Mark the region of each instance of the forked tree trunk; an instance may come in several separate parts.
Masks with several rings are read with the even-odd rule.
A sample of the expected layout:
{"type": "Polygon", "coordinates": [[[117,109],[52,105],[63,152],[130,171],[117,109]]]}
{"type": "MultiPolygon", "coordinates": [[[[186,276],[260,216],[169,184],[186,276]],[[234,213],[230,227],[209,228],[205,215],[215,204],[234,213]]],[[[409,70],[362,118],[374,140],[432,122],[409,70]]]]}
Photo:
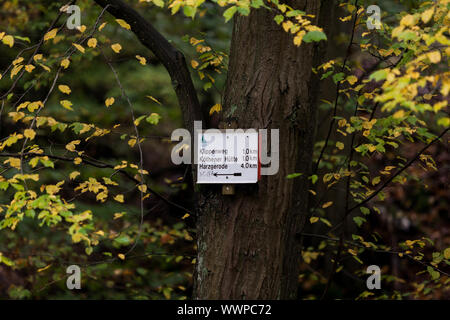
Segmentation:
{"type": "MultiPolygon", "coordinates": [[[[198,299],[292,299],[297,296],[300,248],[296,235],[304,222],[307,210],[308,179],[311,163],[315,124],[315,111],[312,103],[311,73],[314,51],[312,45],[303,43],[300,47],[293,46],[293,38],[273,21],[274,14],[264,9],[255,10],[247,17],[235,16],[227,84],[224,100],[223,114],[237,119],[239,128],[272,128],[280,130],[279,152],[280,164],[278,175],[263,176],[257,185],[237,186],[235,196],[221,196],[220,186],[202,187],[198,200],[198,256],[196,268],[194,297],[198,299]],[[294,172],[304,173],[300,178],[286,180],[286,175],[294,172]]],[[[320,1],[305,1],[298,0],[286,2],[293,7],[318,16],[320,1]]]]}

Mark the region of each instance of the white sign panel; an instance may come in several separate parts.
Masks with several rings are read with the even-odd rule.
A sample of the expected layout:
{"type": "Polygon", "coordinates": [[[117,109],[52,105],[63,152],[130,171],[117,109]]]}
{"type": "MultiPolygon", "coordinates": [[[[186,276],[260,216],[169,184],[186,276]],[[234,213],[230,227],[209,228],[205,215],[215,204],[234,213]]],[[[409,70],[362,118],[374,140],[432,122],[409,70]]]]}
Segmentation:
{"type": "Polygon", "coordinates": [[[248,132],[241,131],[239,132],[204,132],[197,135],[197,144],[198,148],[197,153],[197,183],[222,184],[251,183],[256,183],[258,180],[258,134],[256,131],[248,132]]]}

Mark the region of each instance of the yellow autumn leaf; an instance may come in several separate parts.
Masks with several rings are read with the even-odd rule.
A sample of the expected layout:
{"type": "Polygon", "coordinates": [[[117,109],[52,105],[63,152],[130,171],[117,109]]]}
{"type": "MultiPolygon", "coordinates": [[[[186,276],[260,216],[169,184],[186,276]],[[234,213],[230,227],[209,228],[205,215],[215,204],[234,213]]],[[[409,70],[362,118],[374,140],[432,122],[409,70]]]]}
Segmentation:
{"type": "Polygon", "coordinates": [[[121,260],[125,260],[125,255],[123,254],[118,254],[118,256],[121,260]]]}
{"type": "Polygon", "coordinates": [[[399,110],[393,114],[393,118],[397,119],[400,118],[404,117],[405,115],[405,114],[404,110],[399,110]]]}
{"type": "Polygon", "coordinates": [[[37,272],[42,272],[46,270],[52,266],[52,264],[50,264],[46,266],[37,270],[37,272]]]}
{"type": "Polygon", "coordinates": [[[31,102],[31,103],[27,105],[27,109],[31,112],[33,112],[38,109],[42,107],[43,107],[43,103],[40,101],[34,101],[36,102],[31,102]]]}
{"type": "Polygon", "coordinates": [[[69,94],[71,93],[71,90],[69,86],[65,85],[59,85],[58,88],[62,93],[69,94]]]}
{"type": "Polygon", "coordinates": [[[373,125],[378,121],[375,119],[370,120],[372,121],[367,121],[363,122],[362,126],[363,128],[368,130],[371,129],[372,129],[373,125]]]}
{"type": "Polygon", "coordinates": [[[357,82],[358,78],[356,76],[352,75],[348,76],[346,79],[349,83],[350,85],[352,85],[357,82]]]}
{"type": "Polygon", "coordinates": [[[431,52],[427,54],[427,56],[429,59],[431,63],[437,63],[441,60],[441,56],[440,52],[436,50],[436,51],[431,52]]]}
{"type": "Polygon", "coordinates": [[[78,44],[74,43],[72,43],[74,47],[82,53],[86,52],[85,51],[85,48],[82,46],[78,44]]]}
{"type": "Polygon", "coordinates": [[[4,161],[5,164],[8,163],[10,164],[10,166],[15,168],[20,169],[21,165],[21,162],[19,158],[10,158],[4,161]]]}
{"type": "Polygon", "coordinates": [[[16,65],[16,67],[15,65],[11,71],[10,78],[13,79],[15,75],[17,75],[23,67],[23,65],[16,65]]]}
{"type": "Polygon", "coordinates": [[[444,251],[444,258],[446,259],[450,259],[450,246],[448,249],[447,247],[444,251]]]}
{"type": "Polygon", "coordinates": [[[45,34],[44,37],[44,41],[47,41],[51,39],[55,38],[56,35],[58,30],[59,29],[55,28],[45,34]]]}
{"type": "Polygon", "coordinates": [[[64,108],[72,111],[74,109],[70,106],[72,106],[72,103],[68,100],[64,100],[60,101],[61,106],[64,108]]]}
{"type": "Polygon", "coordinates": [[[114,97],[109,97],[111,98],[107,98],[105,101],[106,108],[107,107],[108,107],[112,105],[112,103],[113,105],[115,101],[114,97]]]}
{"type": "Polygon", "coordinates": [[[221,104],[216,104],[212,107],[211,108],[209,112],[209,115],[211,115],[215,112],[219,113],[222,109],[222,108],[221,104]]]}
{"type": "Polygon", "coordinates": [[[147,95],[146,97],[161,105],[161,103],[155,98],[153,96],[147,95]]]}
{"type": "Polygon", "coordinates": [[[74,180],[76,177],[80,175],[80,172],[76,171],[74,171],[70,173],[69,178],[70,180],[74,180]]]}
{"type": "Polygon", "coordinates": [[[124,216],[125,213],[123,212],[121,213],[114,213],[113,220],[115,220],[121,218],[123,216],[124,216]]]}
{"type": "Polygon", "coordinates": [[[9,47],[13,47],[14,43],[14,39],[13,36],[9,35],[7,35],[2,38],[2,42],[6,45],[11,46],[9,47]]]}
{"type": "Polygon", "coordinates": [[[183,220],[189,217],[191,215],[187,213],[185,215],[184,214],[182,218],[183,220]]]}
{"type": "Polygon", "coordinates": [[[139,60],[140,64],[145,65],[146,65],[146,58],[139,55],[136,55],[136,58],[139,60]]]}
{"type": "Polygon", "coordinates": [[[292,22],[288,20],[288,21],[283,22],[282,26],[285,31],[285,32],[289,32],[289,31],[293,25],[293,23],[292,22]]]}
{"type": "Polygon", "coordinates": [[[104,231],[100,230],[96,232],[93,233],[99,235],[100,236],[104,236],[105,235],[104,231]]]}
{"type": "Polygon", "coordinates": [[[141,192],[145,193],[147,190],[147,185],[143,184],[142,184],[138,186],[138,188],[141,192]]]}
{"type": "Polygon", "coordinates": [[[29,65],[31,64],[25,66],[25,70],[29,73],[31,73],[35,68],[35,66],[33,65],[29,65]]]}
{"type": "Polygon", "coordinates": [[[82,33],[86,30],[86,26],[84,25],[80,25],[82,26],[77,26],[76,29],[82,33]]]}
{"type": "Polygon", "coordinates": [[[75,158],[73,162],[74,162],[75,165],[77,165],[81,163],[82,161],[83,160],[79,157],[75,158]]]}
{"type": "Polygon", "coordinates": [[[319,219],[318,217],[311,217],[310,220],[311,225],[312,224],[317,222],[319,219]]]}
{"type": "Polygon", "coordinates": [[[128,144],[130,147],[134,147],[136,143],[137,140],[133,138],[128,141],[128,144]]]}
{"type": "Polygon", "coordinates": [[[425,24],[429,22],[433,15],[434,11],[434,7],[431,8],[425,11],[421,14],[421,18],[422,20],[425,24]]]}
{"type": "Polygon", "coordinates": [[[339,150],[343,150],[344,148],[344,143],[340,142],[336,142],[336,146],[339,150]]]}
{"type": "Polygon", "coordinates": [[[95,38],[90,38],[87,43],[88,47],[93,48],[95,48],[97,45],[97,39],[95,38]]]}
{"type": "Polygon", "coordinates": [[[66,58],[62,60],[60,65],[65,69],[67,69],[70,63],[70,60],[66,58]]]}
{"type": "Polygon", "coordinates": [[[340,119],[338,122],[339,127],[343,127],[346,126],[347,122],[346,119],[340,119]]]}
{"type": "Polygon", "coordinates": [[[192,59],[191,61],[191,65],[193,69],[196,69],[197,68],[199,64],[196,60],[192,59]]]}
{"type": "Polygon", "coordinates": [[[116,19],[116,22],[122,27],[128,30],[132,29],[131,28],[129,24],[125,21],[122,19],[116,19]]]}
{"type": "Polygon", "coordinates": [[[339,19],[343,22],[350,21],[352,17],[352,15],[348,15],[350,16],[344,17],[345,18],[339,17],[339,19]]]}
{"type": "Polygon", "coordinates": [[[24,59],[23,57],[20,57],[16,59],[11,63],[14,65],[16,65],[22,62],[24,59]]]}
{"type": "Polygon", "coordinates": [[[73,152],[75,152],[76,145],[80,144],[81,141],[79,140],[76,140],[72,141],[70,143],[66,144],[65,148],[70,151],[73,152]]]}
{"type": "Polygon", "coordinates": [[[31,102],[28,101],[26,101],[22,103],[17,107],[16,111],[20,111],[22,109],[26,108],[29,103],[31,102]]]}
{"type": "Polygon", "coordinates": [[[107,22],[103,22],[99,27],[98,30],[100,31],[106,26],[107,22]]]}
{"type": "Polygon", "coordinates": [[[400,24],[402,26],[410,26],[414,25],[414,20],[415,20],[413,15],[409,14],[405,16],[401,19],[400,24]]]}
{"type": "Polygon", "coordinates": [[[53,195],[57,193],[61,190],[60,185],[62,184],[58,183],[57,185],[49,185],[45,186],[45,190],[48,194],[53,195]]]}
{"type": "Polygon", "coordinates": [[[33,56],[33,60],[36,62],[42,59],[43,57],[43,55],[41,54],[37,54],[33,56]]]}
{"type": "Polygon", "coordinates": [[[333,203],[334,202],[330,201],[325,203],[322,205],[322,209],[323,207],[324,209],[330,207],[333,203]]]}
{"type": "Polygon", "coordinates": [[[51,70],[49,67],[41,63],[39,63],[39,66],[43,67],[42,68],[48,72],[52,71],[51,70]]]}
{"type": "Polygon", "coordinates": [[[119,53],[121,51],[122,47],[120,44],[116,43],[112,45],[111,46],[112,50],[117,53],[119,53]]]}
{"type": "Polygon", "coordinates": [[[301,31],[297,33],[297,34],[294,38],[293,43],[294,41],[294,45],[299,46],[301,45],[303,38],[306,33],[304,30],[301,30],[301,31]]]}
{"type": "Polygon", "coordinates": [[[114,201],[115,200],[120,203],[123,203],[124,201],[124,196],[121,194],[117,195],[114,197],[114,201]]]}
{"type": "Polygon", "coordinates": [[[380,176],[378,176],[372,179],[372,185],[374,185],[378,184],[381,180],[380,176]]]}
{"type": "Polygon", "coordinates": [[[36,134],[36,132],[32,129],[25,129],[24,132],[24,136],[29,139],[32,140],[35,138],[36,134]]]}

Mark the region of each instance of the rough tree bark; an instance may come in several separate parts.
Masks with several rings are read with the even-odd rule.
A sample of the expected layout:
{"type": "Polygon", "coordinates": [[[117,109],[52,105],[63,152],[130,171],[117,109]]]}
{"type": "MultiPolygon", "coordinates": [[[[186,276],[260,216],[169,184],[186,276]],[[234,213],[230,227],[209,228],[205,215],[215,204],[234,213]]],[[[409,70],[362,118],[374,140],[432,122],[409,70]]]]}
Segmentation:
{"type": "MultiPolygon", "coordinates": [[[[237,186],[235,196],[221,196],[219,187],[209,187],[202,189],[198,202],[198,256],[195,279],[195,297],[199,299],[292,299],[297,295],[300,254],[300,246],[295,234],[300,230],[307,212],[308,186],[307,176],[310,170],[315,124],[315,111],[312,102],[310,83],[314,51],[313,45],[303,43],[300,47],[294,46],[292,36],[284,32],[273,20],[274,14],[266,10],[255,10],[247,17],[235,16],[228,75],[224,100],[223,114],[237,118],[238,128],[280,128],[280,169],[277,175],[263,177],[256,186],[237,186]],[[294,172],[304,173],[301,177],[294,180],[286,179],[286,175],[294,172]]],[[[318,15],[320,2],[295,0],[286,3],[294,8],[318,15]]]]}

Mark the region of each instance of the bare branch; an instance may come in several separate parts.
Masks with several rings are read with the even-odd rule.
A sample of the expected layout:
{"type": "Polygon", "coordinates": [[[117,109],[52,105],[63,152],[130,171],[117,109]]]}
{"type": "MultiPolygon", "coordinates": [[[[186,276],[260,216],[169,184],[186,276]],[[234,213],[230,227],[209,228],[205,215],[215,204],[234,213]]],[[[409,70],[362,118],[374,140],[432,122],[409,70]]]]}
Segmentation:
{"type": "MultiPolygon", "coordinates": [[[[11,157],[18,158],[30,156],[40,157],[44,157],[46,156],[52,159],[73,162],[75,158],[66,157],[53,155],[54,154],[26,152],[28,153],[0,153],[0,157],[11,157]]],[[[148,186],[148,190],[158,198],[170,205],[184,211],[184,212],[192,214],[192,212],[184,207],[173,202],[168,199],[156,191],[149,187],[148,186]]],[[[84,156],[81,156],[83,162],[89,165],[99,168],[110,168],[112,169],[116,166],[96,160],[94,161],[90,160],[84,156]]],[[[123,175],[130,180],[139,185],[142,183],[136,179],[125,170],[120,169],[116,171],[123,175]]]]}
{"type": "Polygon", "coordinates": [[[183,54],[169,43],[167,39],[163,36],[147,21],[135,10],[121,0],[94,0],[97,4],[103,7],[109,5],[107,11],[115,17],[125,20],[131,27],[131,29],[135,34],[143,45],[150,49],[166,68],[171,78],[183,115],[185,126],[192,133],[195,119],[200,122],[203,118],[197,95],[188,69],[183,54]]]}
{"type": "Polygon", "coordinates": [[[450,128],[447,128],[437,137],[431,141],[426,145],[411,159],[407,163],[388,179],[375,191],[368,197],[361,202],[347,210],[344,216],[340,222],[329,231],[330,232],[334,231],[341,226],[343,222],[352,211],[362,206],[367,203],[377,195],[391,182],[418,159],[422,153],[426,151],[431,145],[438,141],[448,132],[450,128]]]}

